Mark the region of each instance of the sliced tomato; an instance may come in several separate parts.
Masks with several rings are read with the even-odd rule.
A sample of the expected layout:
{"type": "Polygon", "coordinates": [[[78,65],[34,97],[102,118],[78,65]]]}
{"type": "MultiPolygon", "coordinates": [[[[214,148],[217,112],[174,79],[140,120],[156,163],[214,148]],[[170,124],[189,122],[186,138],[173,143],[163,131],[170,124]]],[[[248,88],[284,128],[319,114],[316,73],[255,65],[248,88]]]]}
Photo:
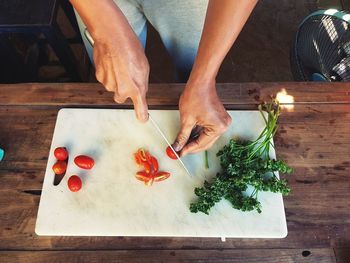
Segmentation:
{"type": "Polygon", "coordinates": [[[175,153],[169,145],[166,149],[166,152],[169,158],[173,159],[177,159],[177,157],[175,153]]]}
{"type": "Polygon", "coordinates": [[[156,158],[153,156],[152,155],[151,160],[153,171],[155,173],[157,173],[159,168],[158,162],[156,158]]]}
{"type": "Polygon", "coordinates": [[[142,162],[146,162],[147,161],[146,154],[146,150],[145,150],[142,148],[140,148],[137,153],[139,157],[142,162]]]}
{"type": "Polygon", "coordinates": [[[143,166],[146,173],[148,174],[152,172],[152,167],[150,163],[146,162],[142,164],[144,165],[143,166]]]}
{"type": "Polygon", "coordinates": [[[144,171],[140,171],[136,173],[135,177],[139,180],[145,182],[145,183],[149,181],[150,177],[149,174],[148,174],[144,171]]]}
{"type": "Polygon", "coordinates": [[[135,161],[138,165],[142,165],[142,162],[140,157],[138,153],[139,152],[135,153],[134,152],[134,157],[135,161]]]}
{"type": "Polygon", "coordinates": [[[170,177],[170,173],[168,172],[160,171],[162,172],[158,172],[154,177],[154,181],[156,182],[159,182],[165,180],[170,177]]]}
{"type": "Polygon", "coordinates": [[[157,182],[162,181],[166,179],[170,176],[170,173],[166,172],[158,172],[159,167],[158,160],[153,156],[146,150],[142,148],[140,148],[134,155],[135,161],[138,165],[143,167],[145,169],[142,171],[140,171],[136,173],[135,177],[139,180],[144,182],[146,186],[150,186],[154,183],[152,182],[157,182]]]}
{"type": "Polygon", "coordinates": [[[154,181],[154,177],[152,175],[146,183],[145,181],[145,185],[150,186],[152,185],[154,181]]]}
{"type": "MultiPolygon", "coordinates": [[[[151,173],[154,169],[154,160],[152,161],[153,156],[152,157],[148,151],[141,148],[134,155],[135,161],[139,166],[143,166],[144,170],[148,173],[151,173]]],[[[158,163],[156,168],[158,169],[158,163]]]]}
{"type": "Polygon", "coordinates": [[[145,153],[146,161],[151,164],[151,160],[152,156],[149,152],[150,151],[145,151],[145,153]]]}

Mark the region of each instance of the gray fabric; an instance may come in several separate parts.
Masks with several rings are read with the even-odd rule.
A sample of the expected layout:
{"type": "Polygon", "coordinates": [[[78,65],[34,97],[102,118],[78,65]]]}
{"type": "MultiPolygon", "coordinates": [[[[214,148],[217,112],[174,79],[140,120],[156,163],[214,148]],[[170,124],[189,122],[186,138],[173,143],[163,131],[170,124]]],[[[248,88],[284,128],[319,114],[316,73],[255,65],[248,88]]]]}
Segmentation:
{"type": "MultiPolygon", "coordinates": [[[[114,0],[123,13],[144,46],[146,45],[147,26],[146,21],[148,20],[159,33],[162,40],[166,48],[170,54],[178,70],[179,78],[185,80],[187,79],[193,64],[197,51],[204,23],[208,2],[208,0],[114,0]]],[[[91,60],[93,51],[91,46],[86,39],[84,32],[86,28],[77,14],[79,26],[88,52],[91,60]]]]}

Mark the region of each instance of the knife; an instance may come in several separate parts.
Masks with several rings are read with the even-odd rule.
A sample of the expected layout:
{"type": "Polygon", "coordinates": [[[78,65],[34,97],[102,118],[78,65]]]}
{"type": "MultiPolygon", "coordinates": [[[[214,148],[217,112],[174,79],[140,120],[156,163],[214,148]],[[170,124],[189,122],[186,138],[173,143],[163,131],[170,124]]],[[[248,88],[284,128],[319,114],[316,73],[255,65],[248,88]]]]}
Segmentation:
{"type": "Polygon", "coordinates": [[[161,136],[166,142],[167,144],[175,154],[177,158],[177,159],[181,164],[186,172],[191,178],[192,176],[189,171],[186,167],[182,160],[180,158],[176,151],[175,151],[170,143],[167,139],[165,135],[162,131],[159,126],[154,120],[149,113],[149,119],[158,132],[161,136]]]}

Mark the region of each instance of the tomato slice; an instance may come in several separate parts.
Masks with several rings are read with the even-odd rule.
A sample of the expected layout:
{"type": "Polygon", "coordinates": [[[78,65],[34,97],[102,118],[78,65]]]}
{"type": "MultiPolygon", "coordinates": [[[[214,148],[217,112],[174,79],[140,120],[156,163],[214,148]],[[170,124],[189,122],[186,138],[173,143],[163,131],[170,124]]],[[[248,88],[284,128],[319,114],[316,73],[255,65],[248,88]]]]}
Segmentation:
{"type": "Polygon", "coordinates": [[[150,186],[153,184],[154,178],[152,175],[146,183],[145,181],[145,185],[150,186]]]}
{"type": "Polygon", "coordinates": [[[136,173],[135,177],[139,180],[144,182],[148,182],[150,178],[149,174],[148,174],[144,171],[140,171],[136,173]]]}
{"type": "Polygon", "coordinates": [[[143,166],[145,170],[147,173],[151,173],[153,171],[158,171],[158,163],[155,157],[152,156],[148,151],[141,148],[134,155],[135,161],[139,166],[143,166]]]}
{"type": "Polygon", "coordinates": [[[155,173],[157,173],[159,168],[158,162],[156,158],[153,156],[151,158],[151,162],[154,174],[155,173]]]}
{"type": "Polygon", "coordinates": [[[168,172],[160,171],[162,172],[159,172],[155,175],[154,180],[155,182],[159,182],[165,180],[170,177],[170,173],[168,172]]]}
{"type": "Polygon", "coordinates": [[[145,172],[146,171],[140,171],[136,173],[135,177],[139,180],[144,182],[146,184],[144,185],[150,186],[152,185],[154,180],[154,176],[145,172]]]}
{"type": "Polygon", "coordinates": [[[178,158],[177,157],[175,153],[169,145],[166,149],[166,152],[169,158],[174,159],[174,160],[178,158]]]}
{"type": "Polygon", "coordinates": [[[141,162],[145,162],[147,161],[146,154],[147,150],[146,152],[143,148],[140,148],[137,153],[141,161],[141,162]]]}
{"type": "Polygon", "coordinates": [[[152,168],[150,163],[146,162],[143,164],[143,165],[145,172],[148,174],[152,172],[152,168]]]}
{"type": "Polygon", "coordinates": [[[136,153],[134,153],[134,157],[135,161],[138,165],[142,165],[142,162],[138,152],[136,153]]]}

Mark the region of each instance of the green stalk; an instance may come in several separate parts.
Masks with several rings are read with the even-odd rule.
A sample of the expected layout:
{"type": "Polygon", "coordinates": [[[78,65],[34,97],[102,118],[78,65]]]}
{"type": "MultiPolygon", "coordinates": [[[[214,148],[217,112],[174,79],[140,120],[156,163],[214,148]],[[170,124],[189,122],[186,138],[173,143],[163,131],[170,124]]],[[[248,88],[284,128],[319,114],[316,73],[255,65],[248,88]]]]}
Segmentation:
{"type": "Polygon", "coordinates": [[[259,105],[259,110],[263,118],[266,125],[263,130],[255,141],[246,146],[246,149],[250,152],[248,160],[254,159],[252,158],[258,157],[267,158],[269,155],[271,140],[275,134],[277,130],[277,121],[280,113],[279,108],[279,103],[276,101],[272,101],[271,103],[263,105],[264,106],[259,105]],[[266,118],[262,111],[266,110],[269,116],[266,118]]]}
{"type": "Polygon", "coordinates": [[[209,169],[209,163],[208,156],[208,152],[206,149],[205,154],[205,168],[208,169],[209,169]]]}

